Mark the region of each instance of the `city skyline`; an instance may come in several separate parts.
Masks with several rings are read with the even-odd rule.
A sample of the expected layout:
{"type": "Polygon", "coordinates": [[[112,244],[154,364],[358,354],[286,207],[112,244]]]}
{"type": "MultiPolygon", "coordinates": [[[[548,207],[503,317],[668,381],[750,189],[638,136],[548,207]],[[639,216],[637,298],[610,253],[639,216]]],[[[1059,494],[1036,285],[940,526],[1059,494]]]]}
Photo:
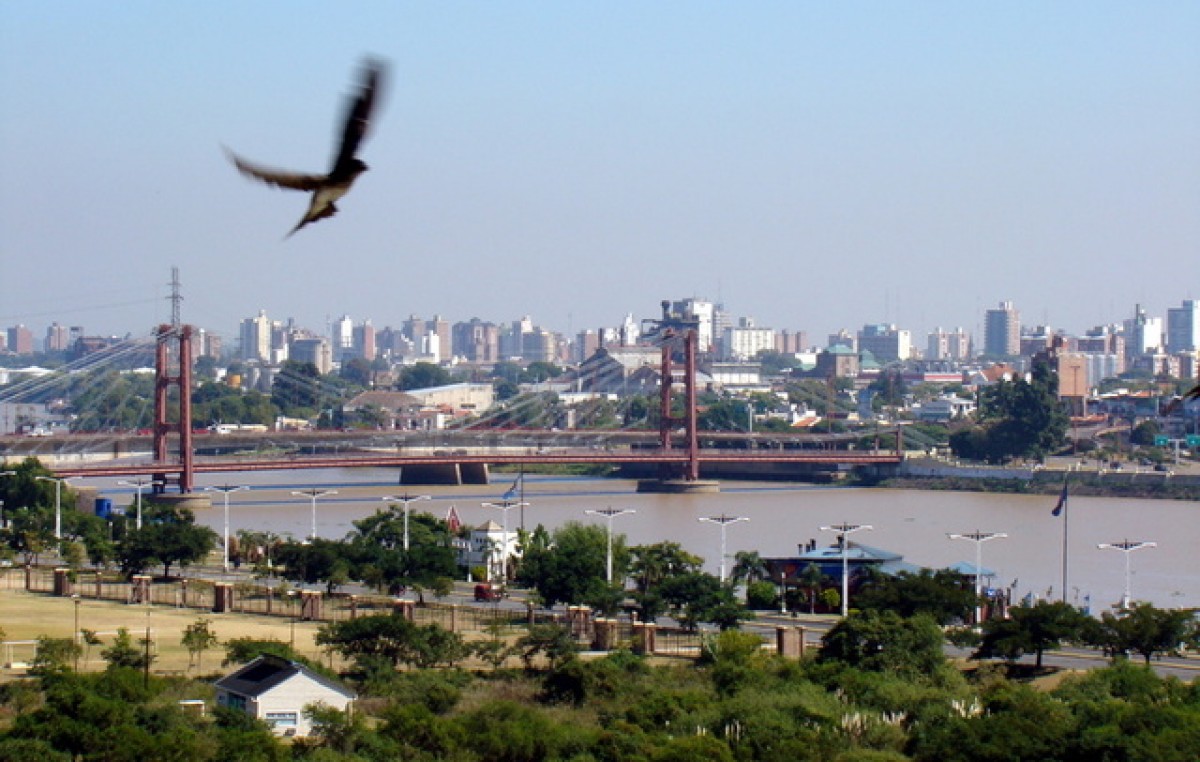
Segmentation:
{"type": "MultiPolygon", "coordinates": [[[[875,346],[907,347],[899,359],[964,359],[982,356],[1002,357],[1026,354],[1024,341],[1048,342],[1054,334],[1077,338],[1093,337],[1084,352],[1107,352],[1108,340],[1099,341],[1096,336],[1120,335],[1132,355],[1155,351],[1166,354],[1195,353],[1200,349],[1200,301],[1185,299],[1157,314],[1136,303],[1124,320],[1094,325],[1079,331],[1023,321],[1020,306],[1004,299],[985,310],[979,333],[961,326],[940,327],[922,336],[901,325],[866,322],[826,335],[814,335],[802,326],[766,326],[747,316],[701,300],[670,301],[673,310],[689,310],[692,303],[715,309],[723,328],[736,328],[747,332],[766,331],[804,339],[796,352],[828,349],[852,339],[859,349],[875,346]],[[1007,334],[1001,340],[1007,351],[988,346],[997,330],[1007,334]],[[945,357],[936,357],[926,348],[937,344],[945,357]],[[993,316],[1000,316],[1000,322],[993,326],[993,316]]],[[[409,313],[403,320],[376,323],[371,317],[355,318],[349,313],[329,317],[321,327],[306,326],[289,317],[271,316],[261,309],[256,316],[244,316],[232,331],[222,332],[197,324],[201,337],[215,337],[219,352],[237,359],[251,359],[251,354],[269,358],[274,333],[292,331],[291,339],[325,339],[335,362],[340,359],[338,348],[361,344],[363,327],[370,326],[372,347],[387,332],[418,340],[401,357],[431,354],[444,362],[452,358],[452,332],[475,325],[497,328],[496,340],[519,326],[522,332],[554,334],[569,342],[582,342],[585,333],[607,334],[606,343],[621,343],[620,337],[631,332],[634,344],[643,322],[633,311],[605,325],[581,327],[571,333],[544,326],[527,314],[506,320],[482,317],[454,318],[435,313],[427,317],[409,313]],[[421,335],[435,335],[432,346],[421,346],[421,335]],[[250,351],[242,345],[254,340],[258,350],[250,351]],[[254,339],[248,339],[246,330],[253,324],[254,339]]],[[[28,325],[0,326],[0,353],[31,354],[39,352],[70,351],[75,341],[119,336],[85,326],[65,326],[54,320],[42,331],[28,325]]],[[[721,329],[708,329],[708,340],[716,344],[722,340],[721,329]]],[[[768,346],[761,339],[745,339],[757,349],[768,346]]],[[[751,359],[758,351],[750,350],[740,359],[751,359]]],[[[499,354],[520,357],[519,349],[499,354]]],[[[150,337],[152,330],[138,336],[150,337]]],[[[876,348],[875,356],[885,356],[876,348]]]]}
{"type": "Polygon", "coordinates": [[[138,335],[170,319],[168,269],[182,269],[185,320],[232,336],[239,319],[260,309],[314,328],[346,312],[385,324],[412,314],[507,320],[528,313],[550,330],[568,333],[613,323],[626,312],[653,318],[659,299],[691,296],[719,303],[775,329],[801,329],[818,338],[873,322],[904,326],[916,336],[960,326],[981,338],[984,312],[1004,300],[1019,305],[1024,321],[1074,332],[1127,319],[1134,303],[1157,315],[1198,293],[1188,282],[1200,244],[1200,7],[1192,3],[968,6],[866,6],[768,2],[745,7],[667,3],[586,5],[362,3],[351,13],[270,1],[195,5],[136,2],[101,8],[8,4],[0,12],[0,109],[22,117],[0,123],[0,325],[62,323],[138,335]],[[392,83],[362,157],[371,167],[335,217],[282,244],[278,232],[294,223],[295,198],[254,187],[229,169],[221,143],[298,169],[321,170],[348,72],[369,53],[388,60],[392,83]]]}

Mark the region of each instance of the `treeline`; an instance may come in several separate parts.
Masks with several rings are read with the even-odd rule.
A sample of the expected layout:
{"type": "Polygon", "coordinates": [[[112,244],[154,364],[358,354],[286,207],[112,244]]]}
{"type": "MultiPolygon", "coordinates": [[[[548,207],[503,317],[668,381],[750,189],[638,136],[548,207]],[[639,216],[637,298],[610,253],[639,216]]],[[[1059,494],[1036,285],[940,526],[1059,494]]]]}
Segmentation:
{"type": "MultiPolygon", "coordinates": [[[[201,716],[181,709],[179,700],[213,696],[210,682],[147,676],[131,644],[105,650],[106,670],[82,675],[71,669],[70,640],[39,648],[35,679],[0,685],[0,761],[183,760],[362,762],[377,760],[550,760],[658,762],[760,760],[854,762],[1034,760],[1070,762],[1100,760],[1190,761],[1200,758],[1200,684],[1158,677],[1147,667],[1119,661],[1108,667],[1066,677],[1049,691],[1009,677],[1000,665],[987,664],[964,673],[942,656],[940,630],[927,616],[852,617],[828,635],[816,657],[785,659],[762,650],[759,637],[733,629],[706,637],[699,660],[662,664],[624,650],[594,660],[582,657],[565,631],[545,625],[512,640],[496,635],[500,658],[470,662],[462,641],[434,626],[418,627],[396,615],[386,614],[325,626],[317,641],[353,661],[345,678],[354,681],[362,697],[350,716],[317,706],[307,708],[318,733],[289,743],[274,737],[265,724],[221,707],[201,716]]],[[[294,658],[285,642],[239,640],[225,644],[227,667],[267,650],[294,658]]]]}

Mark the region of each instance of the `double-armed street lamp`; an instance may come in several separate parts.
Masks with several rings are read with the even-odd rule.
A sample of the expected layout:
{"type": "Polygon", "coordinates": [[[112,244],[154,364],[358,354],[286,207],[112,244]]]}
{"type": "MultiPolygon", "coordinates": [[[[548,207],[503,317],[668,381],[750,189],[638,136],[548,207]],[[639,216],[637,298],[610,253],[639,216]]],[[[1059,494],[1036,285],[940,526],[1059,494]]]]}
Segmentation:
{"type": "Polygon", "coordinates": [[[77,477],[64,477],[34,476],[37,481],[47,481],[55,483],[55,524],[54,535],[56,540],[60,540],[62,536],[61,517],[61,493],[62,485],[68,481],[77,477]]]}
{"type": "Polygon", "coordinates": [[[513,508],[522,508],[527,507],[530,503],[523,501],[515,501],[503,500],[497,503],[487,502],[481,503],[482,507],[500,510],[503,512],[503,535],[501,557],[502,581],[507,583],[508,558],[510,549],[507,513],[513,508]]]}
{"type": "Polygon", "coordinates": [[[1006,538],[1008,534],[996,532],[990,533],[977,531],[971,533],[947,534],[948,538],[954,540],[968,540],[975,543],[975,562],[974,591],[976,603],[975,608],[975,625],[981,624],[982,611],[981,600],[981,582],[982,558],[981,549],[983,543],[993,539],[1006,538]]]}
{"type": "Polygon", "coordinates": [[[136,528],[140,530],[142,527],[142,489],[147,486],[151,486],[159,482],[148,479],[143,479],[139,478],[134,480],[121,480],[117,482],[118,485],[136,487],[136,528]]]}
{"type": "Polygon", "coordinates": [[[724,584],[726,577],[726,529],[729,524],[745,521],[749,521],[749,517],[733,516],[728,516],[724,514],[714,517],[701,517],[697,520],[701,522],[711,523],[719,525],[721,541],[720,548],[719,581],[724,584]]]}
{"type": "Polygon", "coordinates": [[[856,525],[843,523],[834,525],[820,527],[821,531],[834,531],[838,533],[839,544],[841,549],[842,575],[841,616],[845,617],[848,613],[849,580],[848,569],[848,557],[849,535],[858,531],[874,529],[871,525],[856,525]]]}
{"type": "Polygon", "coordinates": [[[635,513],[635,509],[616,509],[610,507],[603,509],[589,510],[585,510],[585,514],[602,516],[606,518],[607,526],[606,581],[611,585],[613,581],[613,564],[612,531],[613,521],[616,517],[627,514],[635,513]]]}
{"type": "Polygon", "coordinates": [[[223,541],[222,545],[223,549],[223,570],[228,572],[229,566],[229,495],[234,492],[249,490],[251,487],[245,486],[222,485],[206,487],[205,491],[223,493],[224,505],[224,522],[223,541]]]}
{"type": "Polygon", "coordinates": [[[297,496],[308,497],[311,499],[311,526],[310,541],[317,539],[317,500],[321,497],[338,494],[336,490],[324,490],[317,488],[311,488],[304,490],[293,491],[290,493],[297,496]]]}
{"type": "Polygon", "coordinates": [[[431,495],[410,495],[406,493],[401,495],[395,496],[388,495],[381,498],[382,501],[389,503],[401,503],[403,512],[403,549],[407,553],[410,547],[409,532],[409,517],[410,503],[425,500],[431,500],[431,495]]]}
{"type": "Polygon", "coordinates": [[[1132,541],[1124,540],[1116,543],[1103,543],[1096,545],[1100,549],[1112,549],[1122,551],[1125,559],[1124,580],[1124,591],[1121,603],[1121,609],[1129,609],[1131,602],[1131,576],[1130,557],[1133,552],[1140,549],[1157,547],[1157,543],[1149,541],[1132,541]]]}

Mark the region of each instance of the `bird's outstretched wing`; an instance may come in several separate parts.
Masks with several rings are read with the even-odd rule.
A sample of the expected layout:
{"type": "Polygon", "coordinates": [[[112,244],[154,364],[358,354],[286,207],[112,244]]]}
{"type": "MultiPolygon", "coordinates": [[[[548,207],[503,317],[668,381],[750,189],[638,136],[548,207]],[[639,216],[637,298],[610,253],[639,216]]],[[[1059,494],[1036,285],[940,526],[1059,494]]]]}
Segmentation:
{"type": "Polygon", "coordinates": [[[1187,401],[1196,399],[1200,399],[1200,385],[1198,385],[1186,392],[1178,399],[1172,401],[1163,412],[1164,415],[1171,415],[1187,401]]]}
{"type": "Polygon", "coordinates": [[[349,101],[339,148],[329,178],[336,180],[347,174],[353,174],[351,161],[355,158],[360,144],[368,132],[370,119],[380,87],[380,82],[384,75],[384,65],[379,60],[369,59],[365,62],[359,93],[349,101]]]}
{"type": "Polygon", "coordinates": [[[225,147],[225,153],[238,170],[245,175],[275,187],[305,191],[313,191],[320,187],[327,179],[325,175],[295,173],[269,168],[251,163],[243,159],[225,147]]]}

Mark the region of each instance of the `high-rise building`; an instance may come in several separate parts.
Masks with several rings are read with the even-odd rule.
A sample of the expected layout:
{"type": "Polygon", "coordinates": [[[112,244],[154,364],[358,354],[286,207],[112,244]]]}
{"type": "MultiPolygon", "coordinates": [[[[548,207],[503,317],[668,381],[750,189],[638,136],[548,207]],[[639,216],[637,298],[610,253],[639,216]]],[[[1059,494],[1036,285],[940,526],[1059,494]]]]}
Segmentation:
{"type": "Polygon", "coordinates": [[[721,343],[721,357],[726,360],[745,361],[754,359],[761,351],[774,351],[776,343],[776,337],[773,329],[755,326],[753,319],[747,318],[742,318],[737,327],[726,327],[723,332],[721,343]]]}
{"type": "Polygon", "coordinates": [[[482,321],[476,316],[467,321],[456,323],[451,330],[451,351],[454,356],[462,357],[468,362],[482,364],[493,364],[499,360],[499,328],[495,324],[482,321]]]}
{"type": "Polygon", "coordinates": [[[926,359],[941,361],[966,361],[970,355],[970,336],[961,326],[952,331],[946,331],[939,327],[933,332],[928,334],[927,341],[926,359]]]}
{"type": "Polygon", "coordinates": [[[671,304],[671,312],[688,319],[693,319],[697,321],[697,350],[702,353],[711,351],[716,338],[719,334],[715,334],[715,323],[718,317],[719,307],[713,303],[693,298],[689,298],[671,304]]]}
{"type": "Polygon", "coordinates": [[[344,315],[332,323],[331,330],[331,347],[334,364],[340,364],[345,359],[353,357],[354,341],[354,326],[350,315],[344,315]]]}
{"type": "Polygon", "coordinates": [[[244,319],[241,324],[239,333],[240,343],[240,356],[242,360],[269,363],[271,359],[271,339],[272,323],[264,310],[260,310],[259,314],[255,317],[244,319]]]}
{"type": "Polygon", "coordinates": [[[869,352],[881,363],[906,360],[910,358],[912,354],[911,332],[899,329],[894,324],[867,324],[859,331],[857,337],[858,352],[869,352]]]}
{"type": "Polygon", "coordinates": [[[47,329],[44,344],[44,349],[47,353],[56,352],[65,352],[70,346],[70,330],[66,327],[54,322],[47,329]]]}
{"type": "Polygon", "coordinates": [[[1163,331],[1162,318],[1149,317],[1141,305],[1136,304],[1134,317],[1124,321],[1124,332],[1126,336],[1126,354],[1127,364],[1132,367],[1135,360],[1144,355],[1152,355],[1158,353],[1163,345],[1163,331]]]}
{"type": "Polygon", "coordinates": [[[807,350],[807,335],[805,331],[791,331],[784,329],[777,332],[775,351],[785,354],[796,354],[807,350]]]}
{"type": "Polygon", "coordinates": [[[7,334],[7,348],[9,352],[18,355],[28,355],[34,353],[34,341],[32,331],[22,324],[19,324],[8,329],[7,334]]]}
{"type": "Polygon", "coordinates": [[[1020,322],[1019,313],[1010,301],[999,302],[998,308],[986,310],[985,317],[984,355],[998,357],[1008,357],[1020,355],[1020,322]]]}
{"type": "Polygon", "coordinates": [[[1166,344],[1166,352],[1173,354],[1184,352],[1194,352],[1200,349],[1200,301],[1194,300],[1184,300],[1180,307],[1168,308],[1167,313],[1166,344]]]}

